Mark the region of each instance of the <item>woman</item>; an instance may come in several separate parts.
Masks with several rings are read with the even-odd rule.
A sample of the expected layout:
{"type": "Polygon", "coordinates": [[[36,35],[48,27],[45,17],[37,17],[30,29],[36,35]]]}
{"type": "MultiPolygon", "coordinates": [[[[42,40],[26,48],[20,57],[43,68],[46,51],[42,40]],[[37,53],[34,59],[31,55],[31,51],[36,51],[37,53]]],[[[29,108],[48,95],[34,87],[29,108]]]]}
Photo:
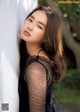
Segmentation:
{"type": "Polygon", "coordinates": [[[52,11],[49,7],[39,6],[39,7],[35,9],[29,14],[24,23],[21,32],[21,36],[22,38],[20,46],[21,59],[20,68],[21,70],[19,82],[19,90],[20,104],[20,108],[19,112],[55,112],[54,103],[52,99],[52,87],[54,83],[54,82],[58,82],[61,78],[63,74],[65,67],[64,60],[63,62],[62,47],[61,28],[61,24],[60,19],[58,15],[55,11],[52,11]]]}

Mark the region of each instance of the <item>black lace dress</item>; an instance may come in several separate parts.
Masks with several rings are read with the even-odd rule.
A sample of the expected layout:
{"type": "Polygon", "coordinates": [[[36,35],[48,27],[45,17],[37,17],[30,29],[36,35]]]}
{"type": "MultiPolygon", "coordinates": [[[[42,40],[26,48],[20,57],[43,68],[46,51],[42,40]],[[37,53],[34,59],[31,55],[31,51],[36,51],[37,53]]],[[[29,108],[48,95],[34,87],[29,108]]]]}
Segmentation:
{"type": "Polygon", "coordinates": [[[46,58],[39,56],[32,56],[27,59],[24,71],[21,71],[19,79],[19,84],[18,88],[19,92],[19,100],[20,98],[19,105],[19,112],[55,112],[54,103],[54,101],[52,99],[52,88],[53,84],[51,75],[52,73],[52,63],[53,65],[52,61],[46,58]]]}

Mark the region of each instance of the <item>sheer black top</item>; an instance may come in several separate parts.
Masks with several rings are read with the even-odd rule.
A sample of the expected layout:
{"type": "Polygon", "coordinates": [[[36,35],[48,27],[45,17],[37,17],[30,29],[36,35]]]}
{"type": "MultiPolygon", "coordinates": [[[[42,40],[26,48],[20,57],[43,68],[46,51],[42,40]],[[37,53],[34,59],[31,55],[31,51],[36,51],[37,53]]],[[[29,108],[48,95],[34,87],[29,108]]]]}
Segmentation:
{"type": "Polygon", "coordinates": [[[52,99],[52,88],[53,84],[52,79],[52,68],[53,64],[51,60],[48,59],[41,56],[32,56],[27,59],[25,67],[23,71],[21,71],[19,79],[19,100],[20,98],[19,105],[19,112],[55,112],[54,105],[51,105],[51,103],[53,103],[51,99],[52,99]],[[52,111],[51,109],[52,107],[52,111]]]}

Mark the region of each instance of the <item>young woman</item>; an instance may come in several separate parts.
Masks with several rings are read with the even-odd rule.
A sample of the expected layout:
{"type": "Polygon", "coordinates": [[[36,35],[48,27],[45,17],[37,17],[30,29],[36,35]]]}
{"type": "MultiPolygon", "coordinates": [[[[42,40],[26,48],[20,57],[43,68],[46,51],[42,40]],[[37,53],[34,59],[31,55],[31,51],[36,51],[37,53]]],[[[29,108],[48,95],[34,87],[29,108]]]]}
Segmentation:
{"type": "Polygon", "coordinates": [[[55,112],[54,104],[52,96],[52,87],[54,83],[54,82],[58,82],[61,78],[65,69],[65,65],[63,60],[62,47],[61,28],[61,24],[60,19],[58,15],[55,11],[52,11],[49,7],[39,6],[39,7],[35,9],[29,14],[24,23],[21,31],[21,35],[22,39],[20,45],[21,60],[20,67],[21,73],[20,71],[19,86],[19,90],[20,104],[20,108],[19,112],[55,112]]]}

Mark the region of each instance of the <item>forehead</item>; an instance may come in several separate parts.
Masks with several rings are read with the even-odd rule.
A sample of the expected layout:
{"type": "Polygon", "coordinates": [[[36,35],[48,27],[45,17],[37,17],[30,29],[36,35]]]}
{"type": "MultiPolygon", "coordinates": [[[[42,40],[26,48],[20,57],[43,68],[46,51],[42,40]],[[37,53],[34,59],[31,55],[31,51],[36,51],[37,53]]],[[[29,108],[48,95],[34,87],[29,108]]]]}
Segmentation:
{"type": "Polygon", "coordinates": [[[45,24],[47,23],[47,16],[45,12],[43,11],[38,11],[34,12],[31,16],[33,16],[35,19],[36,20],[41,22],[45,24]]]}

